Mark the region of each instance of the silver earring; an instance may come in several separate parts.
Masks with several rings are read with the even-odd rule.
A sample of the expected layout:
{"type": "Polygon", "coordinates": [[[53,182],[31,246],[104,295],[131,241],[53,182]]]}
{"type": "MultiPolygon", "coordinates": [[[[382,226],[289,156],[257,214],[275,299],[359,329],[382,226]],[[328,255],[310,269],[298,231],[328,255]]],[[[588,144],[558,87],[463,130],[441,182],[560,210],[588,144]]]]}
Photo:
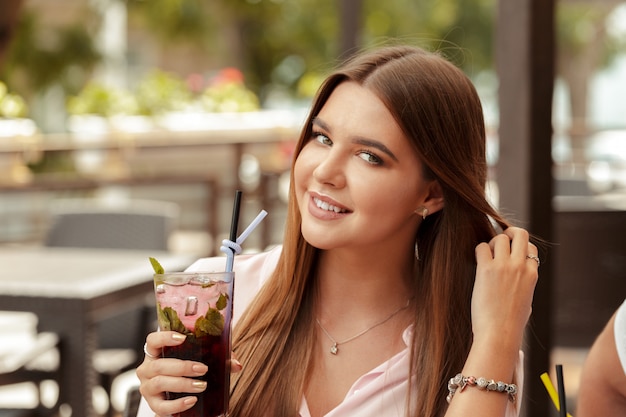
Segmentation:
{"type": "Polygon", "coordinates": [[[414,252],[415,254],[415,259],[418,261],[420,261],[419,250],[418,243],[416,239],[415,244],[415,248],[414,252]]]}

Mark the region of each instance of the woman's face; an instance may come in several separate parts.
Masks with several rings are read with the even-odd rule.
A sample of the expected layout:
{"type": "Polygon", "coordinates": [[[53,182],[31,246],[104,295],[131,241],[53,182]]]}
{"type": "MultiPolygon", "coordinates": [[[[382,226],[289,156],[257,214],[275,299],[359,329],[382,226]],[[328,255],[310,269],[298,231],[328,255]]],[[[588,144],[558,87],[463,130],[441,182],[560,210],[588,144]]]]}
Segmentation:
{"type": "Polygon", "coordinates": [[[297,201],[302,217],[302,234],[311,245],[321,249],[330,249],[344,247],[372,247],[406,248],[408,243],[413,241],[421,216],[414,211],[422,206],[429,192],[429,185],[433,182],[424,180],[422,172],[422,164],[395,120],[379,98],[371,91],[353,82],[343,82],[337,86],[312,123],[312,134],[297,158],[294,169],[294,183],[297,201]]]}

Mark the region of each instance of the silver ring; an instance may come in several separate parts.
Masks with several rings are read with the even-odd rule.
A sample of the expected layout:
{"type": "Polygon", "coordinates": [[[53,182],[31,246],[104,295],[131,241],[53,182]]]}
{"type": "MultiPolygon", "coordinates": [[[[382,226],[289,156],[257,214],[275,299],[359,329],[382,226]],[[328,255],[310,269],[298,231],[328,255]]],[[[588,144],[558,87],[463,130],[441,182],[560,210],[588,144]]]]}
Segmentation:
{"type": "Polygon", "coordinates": [[[148,352],[147,347],[147,341],[144,345],[143,350],[146,356],[152,359],[157,359],[161,357],[159,356],[155,356],[148,352]]]}
{"type": "Polygon", "coordinates": [[[540,260],[538,256],[530,254],[529,254],[525,256],[527,259],[531,259],[536,260],[538,268],[540,265],[540,260]]]}

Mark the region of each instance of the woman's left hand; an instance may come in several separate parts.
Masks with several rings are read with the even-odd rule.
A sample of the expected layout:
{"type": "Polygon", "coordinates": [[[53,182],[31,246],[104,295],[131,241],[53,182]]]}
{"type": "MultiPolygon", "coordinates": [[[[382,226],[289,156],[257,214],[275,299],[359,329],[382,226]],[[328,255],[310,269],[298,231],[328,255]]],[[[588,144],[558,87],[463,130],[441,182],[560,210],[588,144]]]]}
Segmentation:
{"type": "Polygon", "coordinates": [[[477,269],[471,305],[472,323],[475,342],[497,340],[501,343],[512,343],[509,347],[519,349],[523,336],[524,329],[531,313],[534,290],[537,282],[539,261],[535,258],[538,252],[536,246],[529,242],[529,234],[525,229],[510,227],[487,243],[481,243],[476,248],[477,269]]]}

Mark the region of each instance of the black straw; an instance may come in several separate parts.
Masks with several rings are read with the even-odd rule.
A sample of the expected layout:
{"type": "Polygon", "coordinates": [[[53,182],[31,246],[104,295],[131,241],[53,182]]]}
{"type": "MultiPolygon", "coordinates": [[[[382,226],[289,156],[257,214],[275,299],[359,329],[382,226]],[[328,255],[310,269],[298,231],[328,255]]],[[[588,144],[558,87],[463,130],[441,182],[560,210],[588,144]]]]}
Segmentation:
{"type": "Polygon", "coordinates": [[[231,222],[231,226],[230,231],[229,240],[236,243],[240,210],[242,191],[240,190],[236,190],[231,222]]]}
{"type": "Polygon", "coordinates": [[[556,372],[558,389],[558,393],[560,408],[560,417],[567,417],[565,389],[564,385],[563,376],[563,372],[562,365],[558,364],[556,366],[556,372]]]}

